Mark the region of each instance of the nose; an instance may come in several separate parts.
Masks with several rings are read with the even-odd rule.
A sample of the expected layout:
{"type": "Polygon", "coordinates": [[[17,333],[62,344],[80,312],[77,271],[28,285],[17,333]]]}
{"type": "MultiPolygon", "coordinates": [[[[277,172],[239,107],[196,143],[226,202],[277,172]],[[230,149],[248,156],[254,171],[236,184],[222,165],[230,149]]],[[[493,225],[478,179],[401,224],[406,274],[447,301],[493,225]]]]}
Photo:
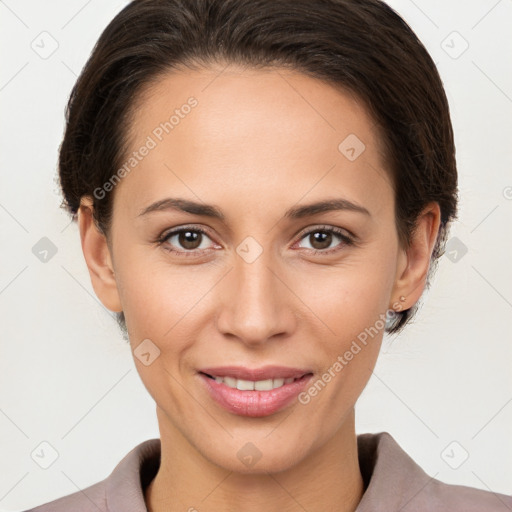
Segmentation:
{"type": "Polygon", "coordinates": [[[288,283],[281,266],[276,265],[264,251],[257,259],[249,263],[239,256],[235,255],[234,267],[223,281],[222,286],[218,288],[217,313],[217,329],[224,335],[236,338],[245,344],[253,347],[264,346],[272,339],[283,338],[292,334],[296,326],[297,317],[294,313],[293,306],[294,295],[288,287],[288,283]]]}

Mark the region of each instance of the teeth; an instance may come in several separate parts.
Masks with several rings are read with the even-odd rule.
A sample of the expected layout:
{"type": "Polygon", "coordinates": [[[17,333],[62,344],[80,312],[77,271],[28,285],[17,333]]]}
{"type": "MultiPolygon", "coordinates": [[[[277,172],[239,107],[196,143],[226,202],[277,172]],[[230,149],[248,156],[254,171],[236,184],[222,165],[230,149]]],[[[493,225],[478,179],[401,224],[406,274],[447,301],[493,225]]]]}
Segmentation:
{"type": "Polygon", "coordinates": [[[224,377],[224,383],[230,387],[235,388],[236,388],[237,379],[229,377],[224,377]]]}
{"type": "Polygon", "coordinates": [[[240,379],[236,380],[236,388],[239,390],[254,390],[254,388],[255,382],[246,380],[245,380],[240,379]]]}
{"type": "Polygon", "coordinates": [[[294,378],[285,378],[287,379],[279,378],[256,381],[237,379],[230,377],[213,377],[217,383],[223,383],[229,387],[240,390],[248,390],[267,391],[281,387],[285,384],[289,384],[295,380],[294,378]]]}
{"type": "Polygon", "coordinates": [[[256,381],[254,384],[254,389],[260,391],[272,390],[274,387],[273,380],[271,379],[266,379],[268,380],[256,381]]]}

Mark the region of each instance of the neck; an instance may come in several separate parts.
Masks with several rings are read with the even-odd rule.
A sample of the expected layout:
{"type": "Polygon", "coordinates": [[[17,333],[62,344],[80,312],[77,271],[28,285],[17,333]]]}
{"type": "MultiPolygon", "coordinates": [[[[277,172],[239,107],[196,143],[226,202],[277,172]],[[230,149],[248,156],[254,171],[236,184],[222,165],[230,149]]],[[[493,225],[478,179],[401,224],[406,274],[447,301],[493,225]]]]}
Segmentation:
{"type": "Polygon", "coordinates": [[[358,459],[353,410],[334,436],[296,465],[286,470],[274,473],[266,472],[262,474],[245,474],[229,471],[214,464],[202,456],[184,439],[179,431],[166,422],[159,419],[161,438],[161,462],[157,475],[144,492],[148,512],[198,512],[215,512],[231,510],[242,512],[304,512],[319,512],[327,510],[335,510],[339,512],[354,512],[361,498],[364,490],[358,459]]]}

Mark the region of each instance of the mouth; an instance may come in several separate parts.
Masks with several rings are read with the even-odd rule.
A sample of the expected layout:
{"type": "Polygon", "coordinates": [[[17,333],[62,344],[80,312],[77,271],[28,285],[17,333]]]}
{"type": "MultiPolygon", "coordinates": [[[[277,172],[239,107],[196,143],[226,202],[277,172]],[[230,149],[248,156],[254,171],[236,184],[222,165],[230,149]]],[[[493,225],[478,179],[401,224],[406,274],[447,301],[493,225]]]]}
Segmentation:
{"type": "Polygon", "coordinates": [[[268,391],[279,388],[287,384],[289,384],[302,379],[307,376],[311,375],[311,373],[307,373],[298,377],[278,378],[271,378],[259,380],[254,380],[240,379],[228,376],[214,376],[204,372],[199,372],[202,374],[220,384],[225,384],[228,388],[237,389],[243,391],[268,391]]]}
{"type": "Polygon", "coordinates": [[[257,369],[249,369],[245,367],[225,367],[207,368],[197,371],[207,393],[222,408],[238,416],[255,417],[270,416],[293,404],[313,377],[313,372],[309,370],[285,367],[269,366],[257,369]]]}

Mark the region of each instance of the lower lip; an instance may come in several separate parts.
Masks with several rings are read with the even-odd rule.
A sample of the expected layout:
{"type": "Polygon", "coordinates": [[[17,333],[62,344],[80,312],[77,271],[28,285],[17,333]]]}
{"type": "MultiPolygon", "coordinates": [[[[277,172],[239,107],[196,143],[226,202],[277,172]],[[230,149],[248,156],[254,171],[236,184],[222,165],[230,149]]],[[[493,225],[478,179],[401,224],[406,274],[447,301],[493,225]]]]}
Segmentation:
{"type": "Polygon", "coordinates": [[[230,412],[243,416],[254,417],[268,416],[277,412],[291,403],[306,386],[309,381],[312,377],[312,374],[308,374],[290,383],[275,389],[266,391],[246,390],[240,390],[229,387],[223,383],[219,383],[203,374],[199,373],[210,395],[217,403],[230,412]]]}

